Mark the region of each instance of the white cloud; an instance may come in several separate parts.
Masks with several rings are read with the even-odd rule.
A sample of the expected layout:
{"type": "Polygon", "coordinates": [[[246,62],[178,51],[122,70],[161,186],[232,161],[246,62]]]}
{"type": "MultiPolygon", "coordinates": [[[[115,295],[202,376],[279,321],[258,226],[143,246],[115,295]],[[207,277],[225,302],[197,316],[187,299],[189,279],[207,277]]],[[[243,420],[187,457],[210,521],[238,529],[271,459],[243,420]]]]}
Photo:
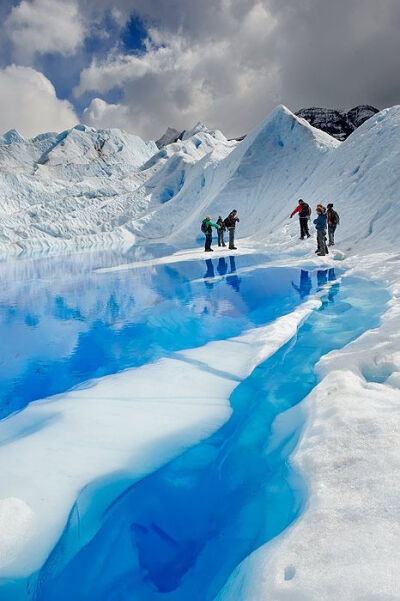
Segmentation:
{"type": "MultiPolygon", "coordinates": [[[[219,127],[229,134],[241,133],[264,117],[269,107],[277,101],[274,94],[279,76],[274,64],[265,64],[263,53],[267,52],[270,38],[276,24],[274,19],[262,3],[257,1],[249,2],[246,11],[234,18],[229,1],[221,4],[222,16],[226,16],[228,35],[195,37],[150,27],[145,52],[138,55],[114,55],[101,62],[95,61],[81,73],[80,82],[75,91],[78,95],[88,91],[104,94],[115,86],[123,88],[123,101],[119,104],[97,112],[96,124],[105,126],[119,122],[125,123],[125,128],[147,138],[159,137],[167,125],[187,128],[200,119],[206,121],[208,125],[219,127]],[[260,92],[265,100],[265,104],[260,101],[260,92]]],[[[95,124],[91,116],[93,107],[89,107],[83,116],[91,125],[95,124]]]]}
{"type": "Polygon", "coordinates": [[[68,101],[58,99],[53,85],[43,74],[29,67],[11,65],[0,71],[0,132],[3,133],[12,128],[17,128],[24,136],[32,136],[45,131],[59,131],[75,125],[79,120],[74,111],[72,106],[68,101]]]}
{"type": "Polygon", "coordinates": [[[49,52],[57,52],[69,55],[74,53],[83,41],[85,33],[85,27],[79,12],[79,8],[76,0],[24,0],[14,7],[5,22],[5,29],[13,45],[14,58],[19,62],[32,61],[36,53],[41,54],[49,52]]]}
{"type": "Polygon", "coordinates": [[[127,107],[115,104],[110,104],[99,98],[94,98],[88,107],[84,110],[83,119],[86,124],[96,128],[109,127],[113,127],[125,130],[131,128],[126,126],[129,124],[129,112],[127,107]]]}

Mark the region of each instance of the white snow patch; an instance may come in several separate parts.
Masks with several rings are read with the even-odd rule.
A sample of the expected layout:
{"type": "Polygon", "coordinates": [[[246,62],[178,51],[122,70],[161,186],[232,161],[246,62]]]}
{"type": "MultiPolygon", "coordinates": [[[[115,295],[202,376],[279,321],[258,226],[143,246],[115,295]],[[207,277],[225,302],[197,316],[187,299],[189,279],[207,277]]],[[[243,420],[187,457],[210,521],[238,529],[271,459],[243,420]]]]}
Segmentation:
{"type": "MultiPolygon", "coordinates": [[[[179,352],[157,362],[93,381],[89,386],[33,403],[21,412],[0,422],[0,468],[1,472],[0,495],[17,497],[31,508],[37,526],[31,538],[18,544],[18,552],[8,566],[0,570],[0,576],[15,577],[27,576],[41,566],[60,535],[72,506],[84,487],[99,478],[124,471],[126,481],[133,481],[156,469],[189,446],[210,435],[228,419],[231,412],[228,401],[233,390],[254,368],[294,335],[298,326],[321,301],[313,299],[267,326],[251,330],[241,336],[224,341],[212,342],[200,348],[179,352]]],[[[21,541],[20,530],[17,526],[15,534],[16,540],[21,541]]]]}
{"type": "Polygon", "coordinates": [[[35,522],[35,517],[31,508],[23,500],[13,497],[0,499],[0,569],[13,562],[17,557],[23,547],[28,543],[32,536],[35,522]]]}

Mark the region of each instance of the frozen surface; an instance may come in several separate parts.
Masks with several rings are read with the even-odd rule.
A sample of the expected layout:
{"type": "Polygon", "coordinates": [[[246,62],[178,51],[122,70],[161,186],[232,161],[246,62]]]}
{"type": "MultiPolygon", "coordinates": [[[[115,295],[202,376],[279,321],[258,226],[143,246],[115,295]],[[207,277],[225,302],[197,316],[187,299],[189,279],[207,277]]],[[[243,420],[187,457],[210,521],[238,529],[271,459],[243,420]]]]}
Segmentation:
{"type": "MultiPolygon", "coordinates": [[[[60,599],[137,599],[152,601],[162,598],[171,601],[207,601],[212,599],[239,561],[257,547],[281,532],[301,513],[305,499],[304,485],[297,473],[287,467],[287,459],[297,441],[303,421],[299,418],[288,428],[276,432],[271,426],[282,411],[302,400],[318,382],[313,368],[319,358],[333,348],[341,347],[364,331],[364,327],[377,325],[376,307],[384,305],[388,295],[378,287],[362,281],[343,281],[343,285],[331,281],[331,287],[322,297],[322,303],[297,329],[296,336],[269,359],[263,347],[255,359],[259,365],[249,377],[239,384],[231,398],[233,413],[229,421],[216,433],[128,490],[109,508],[95,537],[83,531],[80,515],[85,499],[78,500],[62,538],[39,575],[39,600],[50,600],[57,594],[60,599]],[[111,558],[109,553],[111,548],[115,550],[111,558]],[[87,543],[81,550],[83,539],[87,543]]],[[[213,354],[211,371],[222,369],[227,358],[233,366],[242,352],[233,347],[233,357],[226,356],[225,347],[213,354]]],[[[209,361],[210,351],[208,346],[185,353],[186,359],[209,361]]],[[[311,281],[304,271],[300,283],[300,292],[307,294],[310,290],[311,281]]],[[[321,286],[335,274],[321,271],[317,276],[321,286]]],[[[279,319],[274,325],[281,330],[289,316],[279,319]]],[[[272,331],[266,329],[268,343],[274,345],[272,331]]],[[[254,338],[259,344],[262,330],[254,330],[254,338]]]]}
{"type": "Polygon", "coordinates": [[[339,232],[344,252],[356,249],[393,249],[397,242],[397,231],[391,226],[397,214],[398,171],[399,151],[397,142],[400,123],[400,108],[395,106],[375,114],[342,143],[279,106],[241,142],[226,140],[222,133],[199,124],[185,133],[184,138],[159,150],[153,142],[146,144],[139,138],[118,130],[98,130],[80,125],[59,134],[49,133],[24,141],[16,132],[7,134],[0,145],[0,210],[2,217],[0,229],[0,251],[6,254],[25,252],[59,252],[94,247],[126,247],[144,240],[163,242],[168,241],[179,247],[190,247],[200,235],[199,224],[208,212],[215,218],[220,214],[224,216],[235,206],[242,217],[238,233],[242,237],[250,237],[254,244],[291,241],[295,230],[295,219],[287,229],[289,214],[299,197],[303,197],[314,206],[320,201],[334,203],[342,218],[339,232]]]}
{"type": "MultiPolygon", "coordinates": [[[[57,585],[73,574],[83,551],[73,529],[77,508],[88,546],[84,564],[116,535],[111,501],[137,479],[194,444],[199,448],[231,414],[227,398],[235,387],[231,402],[248,382],[247,374],[264,342],[258,341],[234,368],[236,381],[225,377],[231,364],[223,364],[212,374],[208,349],[218,348],[218,358],[229,341],[297,314],[296,304],[310,295],[307,278],[291,273],[280,293],[281,277],[260,278],[260,264],[321,271],[339,266],[349,275],[380,280],[391,293],[390,306],[379,324],[383,300],[364,288],[365,304],[358,308],[365,322],[347,321],[348,307],[358,306],[357,290],[345,301],[339,323],[328,334],[335,338],[337,351],[322,357],[316,367],[320,383],[313,376],[299,401],[307,395],[306,402],[276,418],[272,434],[261,432],[268,457],[286,436],[296,441],[304,425],[298,449],[279,456],[307,487],[307,505],[293,503],[272,544],[266,535],[237,545],[237,556],[229,555],[209,589],[216,593],[236,567],[217,600],[252,601],[271,598],[294,601],[381,601],[400,598],[397,574],[399,539],[396,483],[400,469],[397,410],[400,381],[398,213],[400,107],[387,108],[369,119],[343,143],[315,129],[283,107],[278,107],[240,143],[227,141],[221,133],[198,124],[180,140],[162,149],[118,130],[97,130],[80,126],[59,134],[50,132],[28,141],[12,130],[0,140],[0,252],[5,255],[71,251],[93,247],[114,249],[86,265],[58,259],[40,264],[30,259],[0,263],[3,286],[0,295],[0,388],[2,403],[0,462],[10,477],[2,482],[0,512],[4,600],[33,594],[36,574],[26,590],[24,577],[40,567],[43,598],[54,600],[57,585]],[[187,388],[192,404],[186,414],[173,402],[172,377],[165,375],[164,397],[153,402],[169,410],[154,417],[149,403],[132,395],[130,376],[178,364],[187,377],[201,379],[205,364],[215,396],[209,405],[187,388]],[[287,218],[300,196],[314,204],[333,202],[341,217],[336,250],[323,259],[315,257],[313,240],[298,244],[298,222],[287,218]],[[229,258],[219,251],[199,268],[202,242],[198,223],[207,214],[224,216],[234,207],[239,210],[238,243],[240,255],[229,258]],[[50,489],[47,505],[38,499],[46,469],[60,481],[60,493],[50,489]],[[128,436],[129,405],[138,410],[139,434],[128,436]],[[95,387],[65,392],[89,379],[96,379],[95,387]],[[115,381],[111,402],[100,392],[115,381]],[[92,441],[88,448],[74,437],[79,431],[92,441]],[[150,436],[165,436],[165,452],[150,436]],[[132,468],[131,457],[140,457],[142,471],[132,468]],[[267,257],[251,260],[253,251],[265,252],[267,257]],[[101,418],[102,412],[115,429],[111,432],[101,418]],[[44,568],[43,562],[66,527],[44,568]],[[115,249],[134,248],[121,257],[115,249]],[[100,446],[96,432],[110,442],[100,446]],[[364,335],[346,347],[347,342],[364,331],[364,335]],[[13,583],[8,579],[13,573],[22,576],[13,583]],[[92,497],[99,505],[93,513],[92,497]],[[49,401],[39,399],[59,393],[49,401]]],[[[200,591],[195,570],[183,562],[166,585],[162,567],[171,560],[169,537],[153,562],[149,548],[160,541],[149,525],[151,514],[144,514],[144,529],[134,529],[133,555],[145,571],[126,587],[152,599],[146,585],[175,588],[163,593],[187,601],[187,579],[200,591]]],[[[102,584],[113,587],[117,577],[116,565],[110,560],[108,571],[96,566],[104,576],[102,584]]],[[[322,321],[307,349],[318,349],[328,323],[322,321]]],[[[230,527],[255,525],[241,518],[242,504],[230,527]]],[[[191,557],[207,565],[207,554],[198,549],[191,557]]],[[[130,512],[122,496],[115,506],[130,512]]],[[[298,380],[291,376],[289,388],[298,388],[298,380]]],[[[143,479],[144,490],[154,481],[143,479]]]]}
{"type": "MultiPolygon", "coordinates": [[[[228,400],[233,389],[261,362],[294,335],[298,326],[320,301],[310,300],[295,308],[302,299],[297,287],[298,270],[283,269],[257,270],[257,259],[236,258],[256,268],[249,277],[238,278],[235,257],[193,262],[135,272],[134,277],[122,279],[119,273],[101,274],[86,272],[81,258],[76,261],[83,274],[74,274],[73,261],[62,276],[53,260],[17,264],[13,273],[33,271],[37,281],[33,299],[20,294],[26,280],[14,279],[14,286],[3,292],[3,308],[10,302],[2,327],[8,329],[7,339],[14,345],[27,336],[21,326],[37,333],[41,347],[19,348],[14,365],[20,391],[26,391],[19,406],[30,403],[25,409],[0,421],[0,462],[3,475],[0,491],[4,516],[15,506],[18,510],[8,532],[7,544],[12,553],[0,568],[5,595],[15,594],[11,578],[17,578],[17,585],[41,566],[60,535],[73,505],[83,490],[86,500],[80,508],[80,520],[91,537],[95,531],[104,509],[130,483],[152,471],[190,446],[210,435],[228,419],[231,411],[228,400]],[[46,374],[62,374],[61,386],[69,387],[77,378],[71,367],[82,366],[77,380],[83,381],[105,368],[114,375],[97,379],[72,391],[31,403],[31,385],[38,376],[42,386],[53,385],[46,374]],[[75,342],[59,347],[60,334],[53,339],[54,325],[61,322],[65,340],[79,327],[75,342]],[[100,342],[114,350],[96,363],[93,351],[100,342]],[[91,362],[81,365],[79,347],[92,349],[91,362]],[[53,314],[52,328],[43,329],[41,323],[48,326],[48,314],[53,314]],[[36,375],[34,352],[42,369],[36,375]],[[28,359],[33,365],[26,375],[24,368],[28,359]],[[139,366],[121,372],[129,364],[139,366]],[[85,338],[94,336],[86,348],[85,338]],[[190,349],[196,341],[203,346],[190,349]],[[93,494],[97,502],[89,502],[93,494]],[[132,324],[140,326],[132,331],[132,324]]],[[[304,296],[312,292],[311,284],[304,296]]]]}

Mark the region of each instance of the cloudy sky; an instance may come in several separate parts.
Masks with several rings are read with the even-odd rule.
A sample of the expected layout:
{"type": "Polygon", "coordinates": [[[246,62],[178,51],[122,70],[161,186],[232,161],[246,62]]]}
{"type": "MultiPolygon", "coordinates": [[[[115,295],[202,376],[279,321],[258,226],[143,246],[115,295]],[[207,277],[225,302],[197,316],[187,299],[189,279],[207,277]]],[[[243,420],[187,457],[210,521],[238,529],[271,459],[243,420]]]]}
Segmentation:
{"type": "Polygon", "coordinates": [[[381,108],[400,103],[400,0],[220,0],[54,0],[0,0],[0,133],[14,127],[29,137],[43,131],[60,131],[80,121],[98,127],[120,127],[149,139],[159,137],[168,125],[180,129],[190,127],[200,120],[230,136],[240,135],[258,123],[277,103],[283,103],[294,111],[306,106],[324,106],[348,109],[364,102],[381,108]]]}

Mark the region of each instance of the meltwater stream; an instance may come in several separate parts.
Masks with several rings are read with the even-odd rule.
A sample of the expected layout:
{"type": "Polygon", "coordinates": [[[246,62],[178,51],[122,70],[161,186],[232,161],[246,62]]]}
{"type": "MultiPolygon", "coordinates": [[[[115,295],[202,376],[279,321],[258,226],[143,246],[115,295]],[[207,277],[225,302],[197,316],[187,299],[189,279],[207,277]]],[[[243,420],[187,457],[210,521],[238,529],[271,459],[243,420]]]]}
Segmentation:
{"type": "MultiPolygon", "coordinates": [[[[300,514],[306,495],[306,488],[300,477],[290,469],[287,460],[297,441],[299,431],[268,453],[268,446],[272,422],[277,415],[301,401],[316,384],[314,366],[321,356],[333,349],[340,348],[370,328],[377,326],[389,295],[377,285],[363,279],[345,278],[337,284],[333,270],[313,273],[307,271],[260,269],[238,276],[227,259],[224,264],[209,260],[203,268],[204,282],[190,284],[190,295],[186,287],[199,265],[181,265],[163,273],[156,269],[154,288],[165,287],[167,278],[174,283],[174,293],[183,300],[173,317],[173,333],[166,344],[163,331],[171,326],[171,315],[163,310],[158,319],[160,346],[147,360],[180,346],[195,346],[213,338],[232,336],[247,328],[266,323],[289,311],[317,288],[331,280],[331,286],[323,298],[322,306],[301,325],[296,336],[270,358],[256,368],[252,374],[236,388],[230,400],[233,410],[232,417],[219,431],[152,474],[133,484],[109,506],[94,537],[82,546],[80,540],[79,498],[73,509],[63,534],[34,583],[36,601],[155,601],[212,601],[236,566],[252,551],[278,534],[300,514]],[[186,311],[191,311],[192,317],[186,322],[186,311]]],[[[150,322],[157,307],[155,303],[148,315],[150,322]]]]}

